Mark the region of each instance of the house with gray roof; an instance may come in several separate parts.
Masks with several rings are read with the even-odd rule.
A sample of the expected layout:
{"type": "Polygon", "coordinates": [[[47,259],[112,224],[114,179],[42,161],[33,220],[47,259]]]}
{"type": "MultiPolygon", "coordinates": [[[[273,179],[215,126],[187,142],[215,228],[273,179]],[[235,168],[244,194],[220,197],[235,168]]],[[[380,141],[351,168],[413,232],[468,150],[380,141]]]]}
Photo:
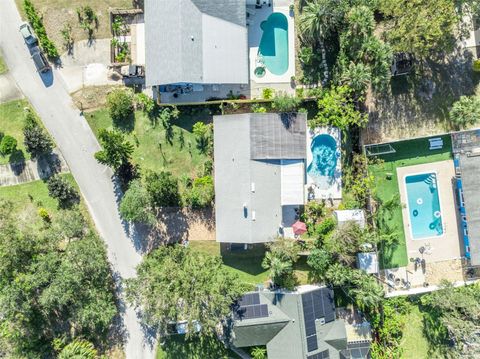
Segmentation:
{"type": "Polygon", "coordinates": [[[234,320],[231,336],[232,344],[236,347],[266,346],[269,359],[336,359],[367,358],[369,351],[370,335],[356,336],[353,341],[349,340],[347,325],[345,319],[337,319],[334,298],[333,290],[324,286],[306,285],[298,287],[295,291],[288,291],[284,290],[251,292],[244,295],[234,308],[234,320]]]}
{"type": "Polygon", "coordinates": [[[220,1],[204,0],[144,0],[145,38],[146,47],[145,60],[146,86],[152,86],[175,84],[247,84],[249,80],[248,69],[248,36],[246,24],[246,0],[224,0],[220,1]]]}
{"type": "Polygon", "coordinates": [[[216,238],[218,242],[251,244],[268,242],[280,235],[293,237],[291,226],[298,218],[299,206],[304,204],[306,141],[306,114],[249,113],[219,116],[214,116],[214,162],[216,209],[216,238]]]}

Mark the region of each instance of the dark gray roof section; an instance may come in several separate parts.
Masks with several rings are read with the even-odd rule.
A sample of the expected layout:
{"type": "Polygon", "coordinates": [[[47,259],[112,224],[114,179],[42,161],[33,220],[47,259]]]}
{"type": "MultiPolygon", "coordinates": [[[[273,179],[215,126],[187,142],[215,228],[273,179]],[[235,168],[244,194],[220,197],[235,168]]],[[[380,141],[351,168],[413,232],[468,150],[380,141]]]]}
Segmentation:
{"type": "Polygon", "coordinates": [[[251,158],[260,160],[267,159],[301,159],[306,157],[306,114],[297,113],[281,114],[270,113],[268,114],[251,114],[250,119],[251,122],[250,126],[251,158]]]}
{"type": "Polygon", "coordinates": [[[219,1],[205,0],[145,0],[144,10],[146,53],[146,82],[148,86],[176,83],[248,83],[248,46],[246,22],[246,0],[223,0],[219,1]]]}
{"type": "Polygon", "coordinates": [[[471,131],[466,131],[452,134],[452,139],[453,151],[459,158],[463,190],[463,196],[465,204],[465,209],[467,220],[468,235],[470,247],[471,264],[475,266],[480,265],[480,195],[479,186],[480,164],[480,130],[475,130],[471,131]]]}
{"type": "MultiPolygon", "coordinates": [[[[304,359],[308,357],[339,359],[341,350],[347,349],[347,343],[345,325],[344,321],[333,318],[326,322],[322,320],[309,320],[313,318],[305,318],[304,312],[309,309],[304,307],[305,298],[318,297],[321,304],[321,315],[334,314],[333,293],[329,288],[309,285],[301,287],[296,291],[259,291],[260,304],[268,304],[269,318],[253,318],[246,320],[236,320],[233,329],[233,344],[238,347],[258,345],[260,339],[267,347],[268,357],[274,359],[288,359],[295,358],[304,359]],[[305,336],[307,322],[313,322],[313,335],[305,336]],[[313,338],[315,349],[308,351],[308,344],[313,338]],[[263,329],[268,335],[262,334],[263,329]],[[323,303],[327,303],[326,308],[323,303]]],[[[314,317],[315,313],[308,313],[314,317]]]]}
{"type": "MultiPolygon", "coordinates": [[[[252,142],[252,127],[256,132],[255,138],[260,136],[269,137],[268,128],[255,125],[263,121],[270,123],[276,121],[281,124],[281,116],[277,114],[239,114],[239,115],[214,116],[214,139],[216,218],[216,238],[218,242],[231,243],[261,243],[274,240],[278,233],[283,220],[281,198],[282,189],[281,180],[281,159],[272,159],[256,160],[251,158],[251,152],[258,144],[256,140],[252,142]],[[262,136],[261,130],[265,131],[262,136]]],[[[296,127],[305,128],[306,124],[306,114],[299,114],[296,118],[296,127]]],[[[299,142],[291,141],[286,147],[285,152],[297,156],[296,149],[288,149],[288,146],[297,146],[299,142]]],[[[305,135],[302,146],[299,154],[305,153],[305,135]]]]}

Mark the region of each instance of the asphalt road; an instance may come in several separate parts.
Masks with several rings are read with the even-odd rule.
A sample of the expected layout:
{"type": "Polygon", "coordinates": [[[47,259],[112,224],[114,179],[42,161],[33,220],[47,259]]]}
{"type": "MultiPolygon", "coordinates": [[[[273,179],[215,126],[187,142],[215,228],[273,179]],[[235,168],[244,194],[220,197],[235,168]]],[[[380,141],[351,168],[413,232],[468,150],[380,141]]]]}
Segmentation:
{"type": "MultiPolygon", "coordinates": [[[[100,147],[86,120],[75,107],[57,71],[53,69],[47,76],[40,76],[36,71],[28,50],[18,30],[21,22],[20,16],[13,0],[0,0],[0,46],[3,51],[3,55],[13,79],[40,116],[47,129],[54,138],[80,188],[99,233],[107,245],[109,259],[115,272],[120,276],[119,280],[134,276],[136,266],[141,260],[141,253],[135,248],[140,248],[127,233],[118,213],[114,184],[111,178],[112,174],[109,169],[97,163],[93,156],[100,147]]],[[[144,331],[133,308],[126,306],[122,314],[126,332],[125,348],[127,359],[147,359],[154,358],[153,336],[144,331]]]]}

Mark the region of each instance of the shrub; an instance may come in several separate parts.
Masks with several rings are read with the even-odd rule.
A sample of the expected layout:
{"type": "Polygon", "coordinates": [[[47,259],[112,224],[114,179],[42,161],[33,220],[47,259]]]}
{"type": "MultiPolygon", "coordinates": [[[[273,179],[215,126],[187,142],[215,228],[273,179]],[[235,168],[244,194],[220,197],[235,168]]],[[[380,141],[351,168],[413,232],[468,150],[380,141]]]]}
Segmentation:
{"type": "Polygon", "coordinates": [[[126,192],[120,204],[120,213],[123,219],[130,221],[148,224],[152,224],[156,221],[151,211],[150,202],[150,197],[146,189],[144,188],[139,180],[133,180],[129,188],[126,192]]]}
{"type": "Polygon", "coordinates": [[[270,88],[264,88],[262,91],[262,97],[267,100],[272,99],[274,94],[274,90],[270,88]]]}
{"type": "Polygon", "coordinates": [[[449,114],[449,118],[452,125],[455,129],[461,129],[466,127],[470,125],[474,125],[480,118],[480,99],[476,96],[461,96],[459,100],[453,104],[452,108],[449,114]]]}
{"type": "Polygon", "coordinates": [[[187,205],[193,208],[198,208],[210,206],[212,204],[214,196],[214,186],[212,177],[208,175],[200,178],[196,178],[193,182],[192,186],[187,192],[185,196],[185,201],[187,205]]]}
{"type": "Polygon", "coordinates": [[[301,103],[301,99],[297,98],[298,97],[288,95],[285,91],[276,95],[273,100],[273,106],[277,111],[282,112],[291,112],[295,110],[300,104],[301,103]]]}
{"type": "Polygon", "coordinates": [[[122,129],[131,130],[133,129],[134,113],[134,104],[133,93],[129,90],[120,89],[116,89],[109,93],[107,97],[107,104],[109,111],[109,113],[114,125],[115,126],[122,129]]]}
{"type": "Polygon", "coordinates": [[[27,151],[31,154],[32,158],[35,158],[42,154],[49,153],[53,147],[53,143],[49,136],[46,132],[39,124],[36,119],[34,114],[30,111],[26,111],[25,125],[23,130],[24,138],[24,143],[27,151]]]}
{"type": "Polygon", "coordinates": [[[261,104],[256,103],[251,106],[251,110],[255,113],[266,113],[267,111],[266,107],[259,105],[261,104]]]}
{"type": "Polygon", "coordinates": [[[17,140],[11,136],[7,135],[1,139],[0,144],[0,153],[5,156],[8,155],[12,154],[16,149],[17,144],[17,140]]]}
{"type": "Polygon", "coordinates": [[[480,59],[477,59],[473,61],[473,63],[472,67],[474,72],[480,72],[480,59]]]}
{"type": "Polygon", "coordinates": [[[146,188],[150,196],[151,200],[152,207],[174,207],[180,205],[180,198],[177,179],[173,177],[172,173],[163,171],[159,173],[151,172],[147,174],[146,179],[146,188]]]}
{"type": "Polygon", "coordinates": [[[60,176],[55,175],[51,177],[47,180],[47,185],[50,196],[58,200],[60,207],[64,208],[68,208],[74,205],[79,203],[80,197],[76,189],[68,182],[60,176]]]}
{"type": "Polygon", "coordinates": [[[44,222],[49,223],[51,222],[51,220],[50,216],[48,212],[45,208],[42,207],[38,209],[38,213],[40,217],[41,217],[44,222]]]}
{"type": "Polygon", "coordinates": [[[28,20],[37,36],[37,37],[42,48],[44,50],[48,57],[55,58],[59,56],[58,52],[54,44],[48,37],[41,18],[38,14],[34,6],[30,0],[24,0],[24,9],[28,20]]]}

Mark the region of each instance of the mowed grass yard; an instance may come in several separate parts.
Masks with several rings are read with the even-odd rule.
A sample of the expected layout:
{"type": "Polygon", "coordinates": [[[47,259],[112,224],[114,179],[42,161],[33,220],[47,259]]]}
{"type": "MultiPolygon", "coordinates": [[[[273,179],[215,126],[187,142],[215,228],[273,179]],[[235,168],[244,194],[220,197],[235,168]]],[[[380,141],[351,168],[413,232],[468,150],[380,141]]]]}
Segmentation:
{"type": "MultiPolygon", "coordinates": [[[[221,249],[220,244],[215,241],[191,241],[190,245],[193,250],[210,255],[217,255],[221,256],[225,267],[233,273],[239,276],[241,282],[254,289],[255,285],[260,284],[265,284],[269,278],[269,271],[264,269],[261,264],[265,254],[265,248],[262,246],[255,246],[252,250],[233,252],[221,249]]],[[[308,277],[309,267],[306,262],[306,257],[301,256],[294,266],[294,272],[300,284],[308,284],[308,277]]]]}
{"type": "MultiPolygon", "coordinates": [[[[0,187],[0,199],[11,201],[13,204],[13,210],[16,214],[20,215],[37,212],[39,208],[45,208],[52,218],[60,214],[60,211],[57,200],[49,196],[46,183],[41,180],[38,180],[22,184],[11,186],[0,187]]],[[[92,224],[85,203],[81,199],[80,209],[91,225],[92,224]]],[[[78,187],[72,175],[68,173],[60,175],[64,178],[78,189],[78,187]]]]}
{"type": "MultiPolygon", "coordinates": [[[[43,22],[49,37],[56,45],[60,53],[64,52],[63,45],[63,40],[61,32],[65,24],[70,24],[72,28],[72,35],[75,41],[83,40],[88,38],[86,31],[81,28],[77,16],[76,9],[85,6],[90,6],[98,16],[98,28],[94,33],[95,38],[100,39],[111,37],[110,27],[109,10],[117,8],[126,9],[132,8],[132,0],[31,0],[37,10],[43,17],[43,22]]],[[[15,0],[21,16],[25,20],[26,18],[23,6],[23,0],[15,0]]]]}
{"type": "Polygon", "coordinates": [[[17,151],[9,156],[0,156],[0,164],[4,164],[18,162],[31,157],[25,149],[23,132],[24,120],[25,117],[24,112],[24,107],[30,107],[29,102],[23,99],[0,104],[0,132],[5,135],[9,135],[13,137],[17,140],[17,151]]]}
{"type": "MultiPolygon", "coordinates": [[[[135,121],[134,130],[126,134],[129,141],[135,146],[135,150],[133,154],[133,161],[140,166],[142,170],[151,170],[155,171],[166,170],[171,172],[176,176],[186,175],[191,178],[203,175],[205,161],[209,158],[197,149],[195,136],[191,133],[193,124],[197,121],[208,121],[211,119],[205,114],[196,116],[182,115],[176,120],[172,120],[174,136],[170,144],[165,137],[165,130],[160,122],[154,127],[147,115],[140,111],[135,112],[135,121]],[[184,140],[183,146],[180,139],[182,133],[184,140]]],[[[107,109],[102,109],[85,114],[86,118],[97,138],[100,130],[113,128],[111,119],[107,109]]]]}
{"type": "MultiPolygon", "coordinates": [[[[399,185],[396,170],[397,167],[401,167],[447,160],[452,158],[451,145],[451,137],[447,135],[433,137],[442,137],[444,145],[442,149],[434,150],[429,150],[429,143],[428,138],[415,139],[391,143],[397,153],[375,156],[380,160],[378,164],[369,164],[369,173],[374,176],[374,180],[375,186],[373,194],[382,202],[389,201],[395,196],[399,196],[399,185]]],[[[394,268],[407,265],[408,260],[402,214],[402,204],[399,202],[397,207],[393,209],[388,217],[384,219],[389,228],[393,229],[398,235],[398,242],[393,246],[381,248],[381,259],[380,263],[382,268],[394,268]]]]}

